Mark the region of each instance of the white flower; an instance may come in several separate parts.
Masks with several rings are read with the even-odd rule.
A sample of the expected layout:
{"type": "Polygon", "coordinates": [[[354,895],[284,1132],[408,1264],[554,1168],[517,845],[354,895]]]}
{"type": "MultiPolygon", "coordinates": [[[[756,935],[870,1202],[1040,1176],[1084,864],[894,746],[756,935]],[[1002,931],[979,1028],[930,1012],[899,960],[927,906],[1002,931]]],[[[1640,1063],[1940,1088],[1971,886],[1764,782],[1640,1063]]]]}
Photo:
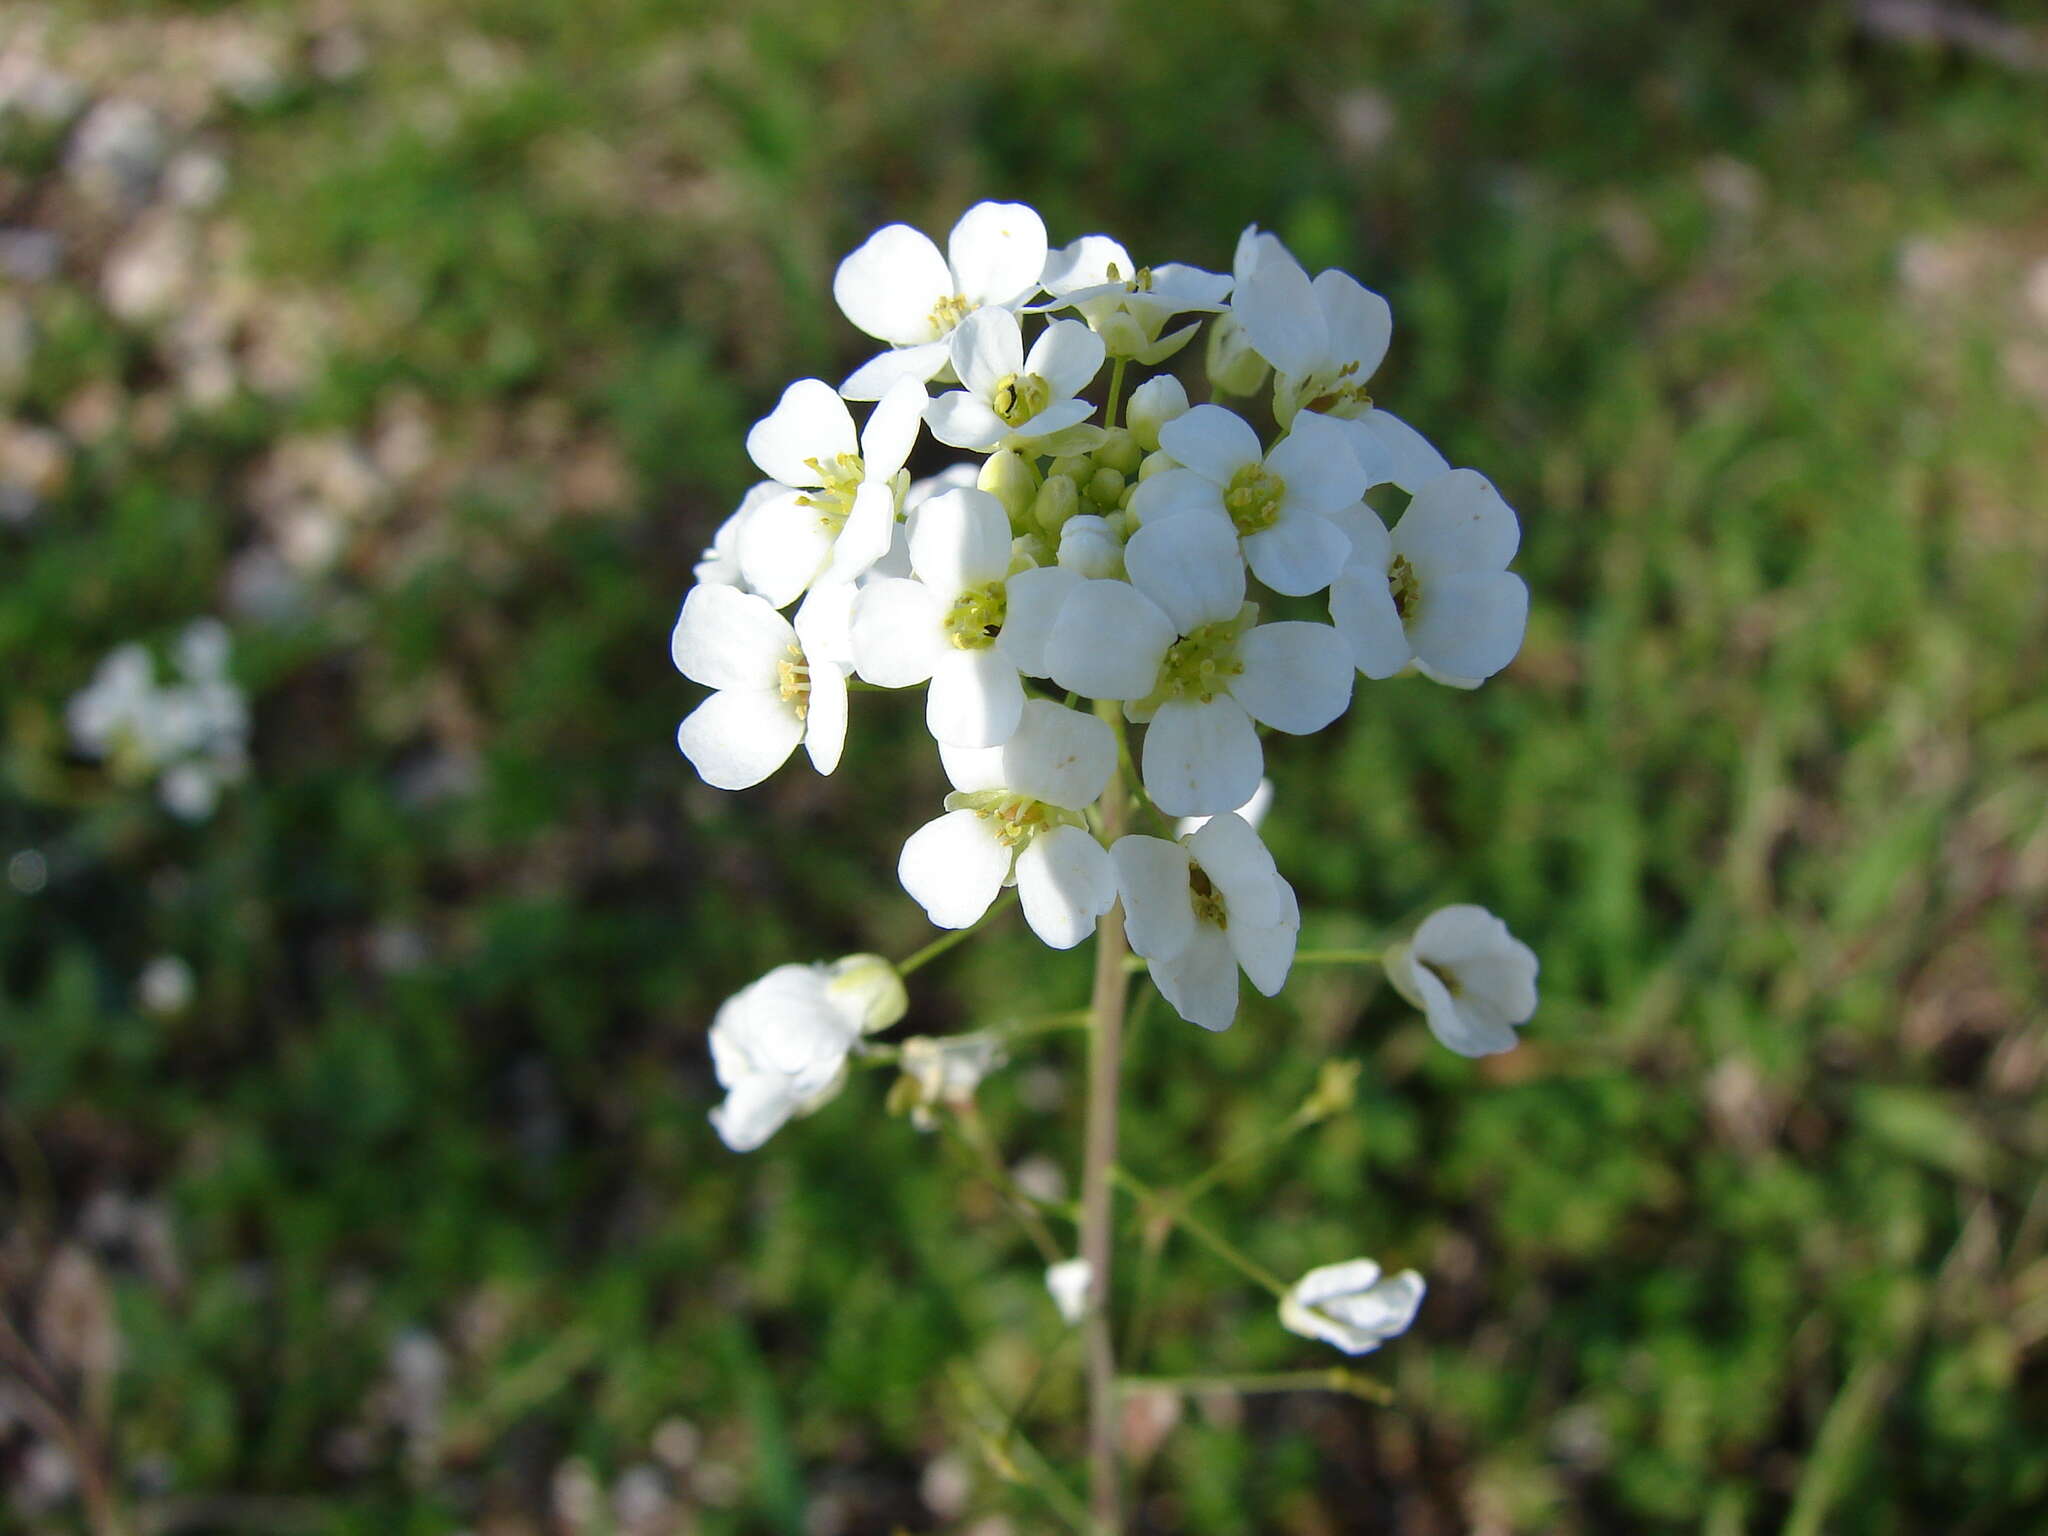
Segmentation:
{"type": "Polygon", "coordinates": [[[866,963],[878,958],[858,955],[832,965],[790,964],[777,967],[720,1005],[710,1032],[710,1047],[718,1082],[728,1090],[726,1100],[711,1112],[712,1125],[729,1148],[741,1153],[757,1148],[793,1116],[817,1108],[839,1090],[848,1053],[855,1041],[889,1010],[878,1010],[866,963]]]}
{"type": "Polygon", "coordinates": [[[1349,421],[1354,451],[1371,484],[1392,484],[1411,493],[1451,468],[1443,455],[1414,428],[1384,409],[1374,405],[1349,421]]]}
{"type": "Polygon", "coordinates": [[[746,450],[760,468],[788,490],[748,511],[739,535],[739,558],[746,583],[777,608],[785,607],[814,582],[855,579],[888,552],[902,487],[897,478],[915,443],[928,396],[919,380],[901,380],[876,405],[858,436],[845,402],[823,381],[808,378],[788,386],[774,410],[749,431],[746,450]]]}
{"type": "Polygon", "coordinates": [[[1342,640],[1330,626],[1300,621],[1256,625],[1257,607],[1244,602],[1244,569],[1230,525],[1203,517],[1182,517],[1140,528],[1123,550],[1130,581],[1092,580],[1077,583],[1061,608],[1044,650],[1047,673],[1061,686],[1090,698],[1127,700],[1127,718],[1148,724],[1141,767],[1146,790],[1160,810],[1171,816],[1213,814],[1240,806],[1253,794],[1263,771],[1263,753],[1253,721],[1293,735],[1317,732],[1342,714],[1351,696],[1351,661],[1342,640]]]}
{"type": "Polygon", "coordinates": [[[760,482],[748,490],[739,507],[717,528],[713,542],[693,568],[693,578],[699,584],[727,585],[745,589],[747,585],[740,556],[741,532],[755,510],[767,502],[787,495],[788,488],[773,480],[760,482]]]}
{"type": "Polygon", "coordinates": [[[223,788],[246,777],[249,716],[246,698],[228,675],[230,633],[218,620],[202,617],[183,629],[173,650],[181,681],[159,685],[156,664],[147,648],[137,644],[124,645],[105,658],[90,684],[68,701],[67,722],[75,746],[86,755],[107,760],[116,779],[138,783],[158,774],[157,795],[167,809],[184,820],[199,821],[213,813],[223,788]]]}
{"type": "MultiPolygon", "coordinates": [[[[1269,778],[1262,778],[1250,799],[1233,812],[1256,831],[1271,807],[1275,793],[1275,783],[1269,778]]],[[[1212,819],[1208,816],[1181,817],[1175,824],[1175,837],[1182,838],[1188,836],[1212,819]]]]}
{"type": "Polygon", "coordinates": [[[138,1000],[146,1011],[162,1017],[175,1017],[189,1007],[195,991],[195,979],[191,966],[179,956],[161,955],[149,960],[137,980],[138,1000]]]}
{"type": "Polygon", "coordinates": [[[1075,573],[1050,567],[1011,573],[1012,543],[1008,519],[995,497],[973,488],[946,492],[921,507],[907,547],[915,579],[881,578],[863,587],[854,601],[852,627],[853,651],[861,678],[877,686],[895,688],[930,681],[926,722],[938,741],[964,747],[999,746],[1016,728],[1025,700],[1020,675],[1041,675],[1044,638],[1067,592],[1080,580],[1075,573]]]}
{"type": "Polygon", "coordinates": [[[1185,1020],[1211,1030],[1223,1030],[1233,1022],[1238,1004],[1237,970],[1241,967],[1259,991],[1270,997],[1279,991],[1291,966],[1300,922],[1295,896],[1256,833],[1239,816],[1224,813],[1177,843],[1142,835],[1123,836],[1111,849],[1132,950],[1147,959],[1154,983],[1185,1020]]]}
{"type": "Polygon", "coordinates": [[[1313,280],[1291,259],[1260,259],[1255,272],[1235,298],[1233,311],[1256,352],[1274,367],[1274,413],[1284,426],[1302,409],[1347,419],[1361,415],[1372,405],[1365,386],[1385,355],[1391,336],[1391,312],[1384,299],[1339,270],[1326,270],[1313,280]]]}
{"type": "Polygon", "coordinates": [[[1300,597],[1327,587],[1350,555],[1350,541],[1330,516],[1354,505],[1368,484],[1352,448],[1351,432],[1337,422],[1311,414],[1298,415],[1289,434],[1266,454],[1251,426],[1224,407],[1205,403],[1163,425],[1159,435],[1162,449],[1185,467],[1155,474],[1138,485],[1130,509],[1145,526],[1177,516],[1205,516],[1235,531],[1253,574],[1276,592],[1300,597]]]}
{"type": "Polygon", "coordinates": [[[1383,959],[1387,977],[1402,997],[1425,1012],[1430,1029],[1443,1044],[1461,1055],[1476,1057],[1508,1051],[1518,1042],[1515,1027],[1527,1022],[1536,1010],[1538,962],[1531,948],[1515,939],[1500,919],[1478,905],[1460,904],[1439,909],[1426,917],[1409,941],[1390,945],[1383,959]]]}
{"type": "Polygon", "coordinates": [[[1353,544],[1352,560],[1331,587],[1331,619],[1350,645],[1357,668],[1369,678],[1391,678],[1413,660],[1433,678],[1470,688],[1507,666],[1519,649],[1526,627],[1529,593],[1521,578],[1504,570],[1518,548],[1519,528],[1514,514],[1490,484],[1473,470],[1459,469],[1434,478],[1417,492],[1391,536],[1368,507],[1346,522],[1353,544]]]}
{"type": "Polygon", "coordinates": [[[1152,367],[1174,354],[1192,338],[1200,320],[1162,336],[1166,322],[1178,314],[1221,312],[1231,288],[1230,278],[1178,263],[1139,268],[1122,245],[1107,236],[1090,234],[1049,255],[1041,282],[1053,300],[1033,308],[1033,313],[1069,307],[1077,311],[1104,342],[1108,353],[1152,367]]]}
{"type": "Polygon", "coordinates": [[[886,225],[840,263],[832,290],[841,309],[856,327],[896,348],[869,361],[848,378],[841,391],[848,399],[879,399],[900,378],[929,381],[948,365],[947,338],[963,319],[983,306],[1015,307],[1038,293],[1048,245],[1044,224],[1036,212],[1023,204],[982,202],[969,209],[952,229],[945,255],[923,234],[903,224],[886,225]]]}
{"type": "Polygon", "coordinates": [[[1425,1293],[1425,1281],[1413,1269],[1383,1278],[1378,1264],[1366,1257],[1313,1269],[1293,1286],[1279,1304],[1281,1326],[1298,1335],[1328,1343],[1349,1355],[1364,1355],[1409,1329],[1425,1293]]]}
{"type": "Polygon", "coordinates": [[[933,1111],[939,1107],[964,1108],[972,1102],[975,1091],[986,1076],[1003,1063],[1005,1056],[1000,1040],[988,1034],[972,1033],[942,1038],[915,1037],[902,1041],[899,1060],[909,1091],[911,1121],[920,1130],[931,1130],[937,1122],[933,1111]]]}
{"type": "Polygon", "coordinates": [[[953,446],[986,453],[1001,448],[1044,448],[1046,441],[1087,420],[1096,407],[1077,397],[1099,371],[1105,356],[1104,342],[1084,324],[1072,320],[1049,323],[1025,356],[1018,317],[1008,309],[989,308],[976,311],[956,328],[950,342],[950,357],[964,389],[940,395],[927,407],[926,418],[935,437],[953,446]]]}
{"type": "MultiPolygon", "coordinates": [[[[1234,395],[1250,395],[1259,389],[1269,375],[1269,366],[1253,347],[1235,310],[1220,317],[1210,329],[1206,353],[1206,372],[1214,390],[1234,395]]],[[[1277,237],[1251,224],[1242,231],[1236,245],[1233,262],[1233,288],[1240,297],[1261,265],[1270,261],[1299,266],[1277,237]]]]}
{"type": "Polygon", "coordinates": [[[938,927],[965,928],[979,920],[1006,884],[1016,884],[1027,924],[1049,946],[1065,949],[1080,943],[1115,900],[1117,879],[1108,854],[1086,826],[1081,811],[1101,795],[1117,756],[1110,727],[1096,717],[1041,699],[1026,703],[1016,732],[1001,747],[976,749],[941,746],[941,758],[955,791],[946,798],[946,814],[922,827],[906,841],[898,867],[903,885],[938,927]]]}
{"type": "Polygon", "coordinates": [[[1059,566],[1087,578],[1114,578],[1124,575],[1123,554],[1124,542],[1111,522],[1106,518],[1090,514],[1079,514],[1069,518],[1060,528],[1057,562],[1059,566]]]}
{"type": "Polygon", "coordinates": [[[1077,1326],[1086,1315],[1089,1295],[1092,1285],[1092,1267],[1086,1259],[1077,1257],[1054,1263],[1046,1269],[1045,1282],[1059,1316],[1070,1326],[1077,1326]]]}
{"type": "Polygon", "coordinates": [[[1158,451],[1161,447],[1160,432],[1165,425],[1183,415],[1190,409],[1189,397],[1180,381],[1171,374],[1161,374],[1147,381],[1132,392],[1125,410],[1126,426],[1146,453],[1158,451]]]}
{"type": "Polygon", "coordinates": [[[672,635],[672,660],[685,676],[716,691],[680,725],[677,744],[707,784],[729,791],[753,786],[775,771],[802,741],[819,773],[830,774],[836,767],[843,747],[846,725],[846,675],[840,666],[814,653],[800,632],[763,598],[726,585],[695,586],[687,596],[672,635]]]}

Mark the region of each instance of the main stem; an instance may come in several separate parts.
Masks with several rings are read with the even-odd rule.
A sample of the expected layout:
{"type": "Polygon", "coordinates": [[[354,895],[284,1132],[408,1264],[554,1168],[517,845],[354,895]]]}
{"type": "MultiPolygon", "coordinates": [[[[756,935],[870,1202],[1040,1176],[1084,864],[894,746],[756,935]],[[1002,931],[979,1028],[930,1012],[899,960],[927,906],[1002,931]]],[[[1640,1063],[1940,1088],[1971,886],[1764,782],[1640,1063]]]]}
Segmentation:
{"type": "MultiPolygon", "coordinates": [[[[1090,1268],[1089,1304],[1084,1326],[1089,1408],[1090,1506],[1099,1536],[1113,1536],[1122,1531],[1119,1446],[1120,1408],[1110,1318],[1113,1177],[1117,1156],[1121,1053],[1127,982],[1124,965],[1127,948],[1121,907],[1117,904],[1099,920],[1093,985],[1080,1235],[1081,1254],[1090,1268]]],[[[1113,843],[1122,830],[1126,796],[1119,771],[1113,770],[1099,807],[1105,841],[1113,843]]]]}

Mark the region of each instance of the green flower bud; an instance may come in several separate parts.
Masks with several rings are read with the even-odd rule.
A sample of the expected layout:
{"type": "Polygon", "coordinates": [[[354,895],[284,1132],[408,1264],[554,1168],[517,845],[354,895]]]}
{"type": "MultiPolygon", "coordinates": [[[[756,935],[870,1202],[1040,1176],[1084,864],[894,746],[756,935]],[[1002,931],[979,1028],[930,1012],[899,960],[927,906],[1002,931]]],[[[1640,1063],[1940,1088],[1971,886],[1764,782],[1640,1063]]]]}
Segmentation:
{"type": "Polygon", "coordinates": [[[1212,387],[1219,392],[1236,395],[1251,395],[1262,386],[1269,373],[1268,363],[1252,349],[1248,338],[1234,315],[1225,314],[1210,329],[1207,346],[1207,371],[1212,387]]]}
{"type": "Polygon", "coordinates": [[[1113,509],[1118,505],[1126,484],[1125,476],[1114,468],[1103,467],[1096,470],[1087,482],[1085,492],[1087,499],[1100,508],[1113,509]]]}
{"type": "Polygon", "coordinates": [[[1074,481],[1077,486],[1086,482],[1095,467],[1090,455],[1081,453],[1060,455],[1054,459],[1048,470],[1048,476],[1062,475],[1074,481]]]}
{"type": "Polygon", "coordinates": [[[1141,482],[1162,471],[1178,467],[1178,462],[1162,451],[1153,451],[1140,464],[1137,479],[1141,482]]]}
{"type": "Polygon", "coordinates": [[[1097,465],[1113,469],[1127,476],[1135,473],[1146,449],[1130,429],[1117,428],[1107,431],[1103,443],[1094,451],[1093,458],[1097,465]]]}
{"type": "Polygon", "coordinates": [[[1180,381],[1171,375],[1161,375],[1144,383],[1131,395],[1126,411],[1127,426],[1138,444],[1148,453],[1160,449],[1159,428],[1190,410],[1189,398],[1180,381]]]}
{"type": "Polygon", "coordinates": [[[991,455],[982,466],[977,479],[978,488],[998,498],[1014,525],[1020,524],[1028,515],[1036,489],[1036,480],[1032,468],[1022,455],[1013,450],[1002,450],[991,455]]]}
{"type": "Polygon", "coordinates": [[[1032,517],[1045,534],[1055,539],[1067,520],[1080,511],[1080,494],[1075,480],[1068,475],[1056,473],[1049,476],[1038,492],[1032,508],[1032,517]]]}
{"type": "Polygon", "coordinates": [[[875,954],[855,954],[836,960],[827,967],[826,987],[836,1001],[861,1020],[862,1033],[871,1034],[887,1029],[904,1017],[908,1004],[907,991],[899,974],[888,960],[875,954]]]}

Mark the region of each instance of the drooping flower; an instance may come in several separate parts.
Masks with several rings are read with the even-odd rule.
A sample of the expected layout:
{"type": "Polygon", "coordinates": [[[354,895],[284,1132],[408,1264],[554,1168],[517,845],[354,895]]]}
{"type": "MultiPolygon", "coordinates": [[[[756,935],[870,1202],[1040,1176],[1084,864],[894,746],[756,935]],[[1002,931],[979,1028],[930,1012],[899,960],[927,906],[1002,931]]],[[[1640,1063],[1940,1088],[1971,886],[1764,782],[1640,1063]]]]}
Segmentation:
{"type": "Polygon", "coordinates": [[[717,1012],[710,1033],[710,1047],[718,1082],[728,1090],[726,1100],[710,1113],[713,1127],[730,1149],[741,1153],[757,1148],[793,1116],[814,1110],[834,1095],[843,1081],[846,1058],[856,1039],[900,1020],[905,1007],[901,983],[885,959],[859,954],[828,964],[790,964],[777,967],[727,1000],[717,1012]],[[893,989],[878,978],[883,970],[894,983],[893,989]]]}
{"type": "Polygon", "coordinates": [[[922,507],[909,541],[909,560],[916,579],[881,578],[863,587],[854,602],[852,628],[854,654],[860,677],[875,686],[895,688],[930,681],[926,722],[938,741],[960,747],[999,746],[1017,727],[1025,697],[1020,675],[1041,675],[1044,639],[1065,593],[1080,580],[1074,573],[1047,566],[1012,573],[1012,542],[1007,518],[995,497],[976,489],[945,492],[922,507]]]}
{"type": "Polygon", "coordinates": [[[1311,1270],[1293,1286],[1279,1304],[1280,1322],[1292,1333],[1331,1344],[1348,1355],[1366,1354],[1410,1328],[1427,1288],[1423,1279],[1414,1269],[1383,1277],[1379,1264],[1370,1259],[1360,1258],[1311,1270]]]}
{"type": "Polygon", "coordinates": [[[1015,883],[1027,923],[1049,947],[1067,949],[1081,942],[1116,899],[1117,880],[1109,855],[1087,828],[1081,812],[1101,794],[1116,759],[1116,744],[1108,725],[1093,716],[1043,699],[1027,702],[1015,733],[1001,747],[972,749],[941,746],[942,761],[955,790],[946,799],[946,813],[915,832],[905,844],[898,868],[903,885],[938,927],[963,928],[978,922],[1005,886],[1015,883]]]}
{"type": "Polygon", "coordinates": [[[840,388],[846,399],[880,399],[899,379],[931,380],[949,365],[947,342],[959,323],[982,306],[1018,307],[1038,293],[1049,246],[1040,215],[1024,204],[985,201],[970,208],[953,227],[944,256],[926,235],[901,223],[884,226],[841,262],[833,282],[834,298],[853,325],[892,347],[861,367],[840,388]]]}
{"type": "Polygon", "coordinates": [[[837,767],[846,730],[846,682],[843,668],[804,640],[812,622],[803,610],[795,627],[763,598],[731,586],[705,585],[690,590],[672,635],[672,660],[685,677],[715,690],[678,728],[678,745],[708,785],[730,790],[749,788],[776,771],[801,741],[819,772],[828,775],[837,767]]]}
{"type": "Polygon", "coordinates": [[[1175,518],[1140,528],[1123,550],[1130,581],[1090,580],[1074,585],[1045,644],[1045,665],[1054,682],[1089,698],[1125,700],[1127,718],[1148,724],[1141,767],[1146,790],[1160,810],[1172,816],[1216,814],[1241,805],[1253,794],[1263,771],[1263,753],[1254,722],[1291,734],[1312,734],[1340,716],[1351,698],[1351,665],[1345,646],[1331,626],[1295,621],[1259,625],[1257,606],[1244,602],[1244,571],[1234,531],[1219,519],[1175,518]]]}
{"type": "Polygon", "coordinates": [[[1224,1030],[1234,1021],[1238,1001],[1237,971],[1241,969],[1264,996],[1277,994],[1291,967],[1299,926],[1296,897],[1256,833],[1236,814],[1222,814],[1178,842],[1137,834],[1120,838],[1111,849],[1132,950],[1147,959],[1153,981],[1183,1019],[1211,1030],[1224,1030]]]}
{"type": "Polygon", "coordinates": [[[1041,282],[1051,301],[1030,307],[1034,313],[1072,307],[1103,341],[1109,355],[1131,359],[1149,367],[1164,361],[1187,343],[1199,327],[1199,319],[1163,335],[1167,321],[1183,313],[1221,313],[1231,287],[1231,278],[1179,263],[1140,268],[1120,243],[1104,235],[1089,235],[1049,255],[1041,282]]]}
{"type": "Polygon", "coordinates": [[[933,398],[925,414],[934,437],[950,445],[979,452],[1015,447],[1043,453],[1095,412],[1093,403],[1077,397],[1101,368],[1105,355],[1103,341],[1078,321],[1051,321],[1025,355],[1018,316],[1004,308],[977,310],[955,329],[949,345],[953,366],[964,388],[933,398]]]}
{"type": "Polygon", "coordinates": [[[1537,1007],[1538,959],[1529,947],[1513,937],[1502,920],[1478,905],[1458,904],[1439,909],[1426,917],[1409,940],[1389,945],[1383,960],[1386,974],[1399,995],[1424,1012],[1431,1031],[1445,1045],[1462,1056],[1477,1057],[1508,1051],[1517,1043],[1516,1027],[1528,1022],[1537,1007]]]}
{"type": "Polygon", "coordinates": [[[1131,512],[1146,526],[1177,516],[1206,516],[1233,530],[1252,572],[1277,593],[1299,596],[1322,590],[1334,579],[1350,552],[1350,541],[1329,516],[1355,504],[1369,482],[1353,451],[1350,430],[1332,420],[1311,414],[1298,415],[1289,434],[1267,454],[1249,423],[1221,406],[1205,403],[1166,423],[1158,432],[1162,448],[1185,468],[1166,470],[1142,481],[1132,499],[1131,512]]]}
{"type": "Polygon", "coordinates": [[[936,1111],[941,1108],[962,1109],[972,1104],[974,1093],[983,1079],[1006,1060],[1001,1041],[992,1034],[977,1032],[947,1037],[914,1037],[901,1042],[899,1060],[902,1076],[890,1102],[892,1111],[907,1109],[914,1126],[920,1130],[931,1130],[938,1124],[936,1111]]]}
{"type": "Polygon", "coordinates": [[[746,448],[756,464],[786,490],[749,510],[739,532],[739,559],[746,584],[778,608],[785,607],[814,582],[852,580],[888,553],[904,483],[898,478],[916,440],[927,398],[921,381],[899,380],[874,408],[858,436],[845,401],[823,381],[808,378],[788,386],[773,412],[750,430],[746,448]]]}
{"type": "Polygon", "coordinates": [[[1520,543],[1518,521],[1492,485],[1474,471],[1461,468],[1437,477],[1419,489],[1391,535],[1370,508],[1361,507],[1343,519],[1353,546],[1351,560],[1331,587],[1331,619],[1350,646],[1359,671],[1371,679],[1392,677],[1413,661],[1431,677],[1461,687],[1474,687],[1506,666],[1519,650],[1527,622],[1528,590],[1521,578],[1505,569],[1520,543]]]}

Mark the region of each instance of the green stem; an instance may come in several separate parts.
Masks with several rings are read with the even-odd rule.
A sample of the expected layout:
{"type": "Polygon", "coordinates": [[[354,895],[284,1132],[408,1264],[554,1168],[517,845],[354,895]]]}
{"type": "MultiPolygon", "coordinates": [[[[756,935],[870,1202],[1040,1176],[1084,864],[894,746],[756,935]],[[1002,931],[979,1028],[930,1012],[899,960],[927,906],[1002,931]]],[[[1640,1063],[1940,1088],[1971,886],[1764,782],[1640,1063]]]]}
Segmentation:
{"type": "Polygon", "coordinates": [[[895,967],[899,976],[906,977],[930,961],[942,955],[977,932],[999,913],[1003,911],[1016,900],[1015,891],[1007,893],[991,906],[981,919],[969,927],[943,934],[900,962],[895,967]]]}
{"type": "Polygon", "coordinates": [[[1016,1185],[1003,1162],[976,1108],[970,1103],[957,1110],[950,1125],[946,1125],[947,1134],[973,1156],[987,1179],[1003,1199],[1048,1267],[1061,1261],[1065,1255],[1038,1213],[1035,1201],[1016,1185]]]}
{"type": "Polygon", "coordinates": [[[1393,1403],[1396,1394],[1384,1384],[1356,1374],[1341,1366],[1326,1369],[1276,1373],[1255,1373],[1238,1375],[1161,1377],[1124,1376],[1118,1379],[1119,1390],[1128,1393],[1153,1391],[1192,1394],[1220,1391],[1256,1393],[1328,1390],[1383,1404],[1393,1403]]]}
{"type": "Polygon", "coordinates": [[[1104,415],[1104,426],[1114,428],[1117,424],[1117,413],[1121,397],[1128,358],[1119,355],[1113,360],[1111,377],[1104,415]]]}
{"type": "Polygon", "coordinates": [[[1112,1178],[1151,1208],[1209,1248],[1216,1254],[1279,1299],[1284,1299],[1289,1289],[1277,1276],[1257,1263],[1213,1229],[1163,1197],[1118,1165],[1112,1169],[1112,1178]]]}

